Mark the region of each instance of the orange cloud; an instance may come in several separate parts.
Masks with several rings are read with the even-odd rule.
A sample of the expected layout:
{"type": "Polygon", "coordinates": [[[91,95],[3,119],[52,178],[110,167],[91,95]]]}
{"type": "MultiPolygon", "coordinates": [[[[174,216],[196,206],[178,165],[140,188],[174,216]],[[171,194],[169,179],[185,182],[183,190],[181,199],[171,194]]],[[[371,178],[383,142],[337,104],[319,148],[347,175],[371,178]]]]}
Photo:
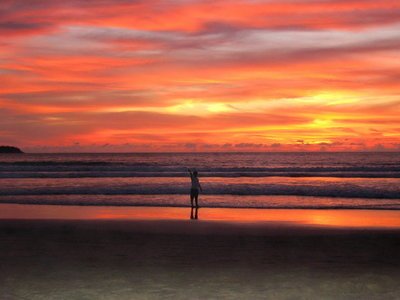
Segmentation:
{"type": "Polygon", "coordinates": [[[400,60],[400,3],[394,0],[374,1],[370,0],[300,1],[133,1],[118,0],[90,1],[76,0],[63,2],[46,0],[3,0],[0,10],[0,143],[11,143],[36,149],[58,149],[104,151],[137,149],[153,151],[195,150],[202,151],[313,151],[398,150],[400,142],[400,89],[398,83],[400,60]]]}

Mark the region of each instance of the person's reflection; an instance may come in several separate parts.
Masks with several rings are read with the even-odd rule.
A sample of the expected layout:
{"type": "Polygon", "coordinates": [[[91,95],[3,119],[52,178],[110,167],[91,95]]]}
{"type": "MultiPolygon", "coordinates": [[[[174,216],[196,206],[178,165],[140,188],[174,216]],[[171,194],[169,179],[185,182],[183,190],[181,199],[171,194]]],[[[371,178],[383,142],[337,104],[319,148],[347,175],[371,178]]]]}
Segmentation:
{"type": "Polygon", "coordinates": [[[199,219],[198,218],[198,213],[199,207],[194,207],[192,206],[191,208],[190,219],[195,220],[199,219]]]}

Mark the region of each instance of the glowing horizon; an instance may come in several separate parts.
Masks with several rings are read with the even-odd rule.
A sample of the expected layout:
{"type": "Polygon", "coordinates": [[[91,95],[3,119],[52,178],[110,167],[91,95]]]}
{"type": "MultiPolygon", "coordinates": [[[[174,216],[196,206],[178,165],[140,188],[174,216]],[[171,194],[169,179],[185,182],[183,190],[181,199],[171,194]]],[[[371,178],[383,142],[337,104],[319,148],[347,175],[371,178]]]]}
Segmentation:
{"type": "Polygon", "coordinates": [[[400,2],[393,0],[374,1],[370,0],[300,0],[235,0],[231,1],[183,0],[166,1],[90,0],[57,1],[43,0],[4,0],[0,5],[0,144],[14,145],[33,152],[198,151],[400,151],[400,51],[400,2]]]}

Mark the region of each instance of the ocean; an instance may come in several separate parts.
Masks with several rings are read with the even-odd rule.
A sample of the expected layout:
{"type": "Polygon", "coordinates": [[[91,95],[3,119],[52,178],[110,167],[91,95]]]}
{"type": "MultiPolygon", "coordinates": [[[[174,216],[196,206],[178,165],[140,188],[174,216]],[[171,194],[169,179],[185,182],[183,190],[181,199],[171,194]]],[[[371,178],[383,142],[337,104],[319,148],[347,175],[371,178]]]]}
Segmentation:
{"type": "Polygon", "coordinates": [[[378,153],[367,152],[363,153],[162,153],[64,154],[0,154],[0,203],[82,205],[113,206],[163,206],[170,207],[189,206],[190,179],[186,168],[197,168],[204,192],[200,197],[199,205],[203,207],[252,208],[376,209],[400,209],[400,153],[378,153]]]}

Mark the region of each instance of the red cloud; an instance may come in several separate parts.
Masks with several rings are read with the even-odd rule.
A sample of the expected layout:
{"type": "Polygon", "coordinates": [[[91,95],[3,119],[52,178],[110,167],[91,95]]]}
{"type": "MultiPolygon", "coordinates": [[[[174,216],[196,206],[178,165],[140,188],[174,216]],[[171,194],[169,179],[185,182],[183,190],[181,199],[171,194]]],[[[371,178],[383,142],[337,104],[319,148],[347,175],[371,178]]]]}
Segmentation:
{"type": "Polygon", "coordinates": [[[158,150],[170,147],[182,150],[195,146],[197,150],[214,151],[237,149],[262,151],[267,150],[318,150],[324,147],[328,150],[364,150],[381,145],[386,149],[395,149],[399,143],[400,90],[398,85],[400,36],[399,32],[400,2],[392,0],[376,1],[348,0],[322,1],[171,1],[81,0],[63,1],[41,0],[3,0],[0,5],[0,142],[30,145],[63,145],[67,147],[78,141],[80,147],[95,148],[110,142],[115,149],[127,143],[143,149],[158,150]]]}

